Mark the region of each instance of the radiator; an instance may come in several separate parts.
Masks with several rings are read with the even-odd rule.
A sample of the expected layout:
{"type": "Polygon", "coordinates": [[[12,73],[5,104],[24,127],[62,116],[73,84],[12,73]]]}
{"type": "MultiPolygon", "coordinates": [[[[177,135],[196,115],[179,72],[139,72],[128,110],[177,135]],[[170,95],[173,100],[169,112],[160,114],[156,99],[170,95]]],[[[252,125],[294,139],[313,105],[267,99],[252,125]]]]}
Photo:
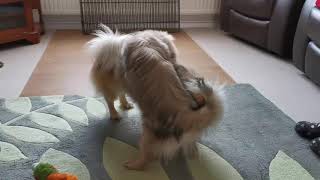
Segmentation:
{"type": "MultiPolygon", "coordinates": [[[[79,0],[41,0],[43,13],[46,15],[80,15],[80,9],[79,0]]],[[[181,14],[186,15],[208,14],[215,14],[219,13],[220,4],[220,0],[181,0],[181,14]]]]}
{"type": "Polygon", "coordinates": [[[111,0],[98,0],[100,1],[92,0],[80,0],[81,15],[82,29],[84,33],[89,33],[97,29],[99,24],[102,23],[114,30],[118,29],[117,30],[129,32],[146,29],[152,29],[165,30],[171,32],[175,32],[180,30],[180,0],[111,0]]]}

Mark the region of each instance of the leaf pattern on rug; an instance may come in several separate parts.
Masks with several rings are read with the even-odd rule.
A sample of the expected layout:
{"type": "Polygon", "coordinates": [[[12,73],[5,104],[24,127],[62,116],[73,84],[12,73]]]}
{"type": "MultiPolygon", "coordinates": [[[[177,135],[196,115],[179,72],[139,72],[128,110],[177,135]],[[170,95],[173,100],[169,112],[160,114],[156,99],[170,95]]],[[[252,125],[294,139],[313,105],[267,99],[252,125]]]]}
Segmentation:
{"type": "Polygon", "coordinates": [[[89,98],[86,105],[87,111],[89,113],[98,118],[102,118],[106,116],[106,109],[105,105],[96,99],[94,98],[89,98]]]}
{"type": "MultiPolygon", "coordinates": [[[[102,110],[104,103],[102,97],[95,100],[88,97],[72,95],[74,96],[33,97],[27,98],[18,98],[13,100],[3,99],[0,98],[0,110],[3,116],[0,116],[0,163],[1,175],[6,175],[13,179],[20,177],[32,178],[31,168],[33,163],[40,160],[42,154],[42,160],[48,159],[55,160],[56,156],[44,156],[54,154],[62,158],[56,162],[57,166],[64,164],[64,160],[67,159],[74,163],[76,167],[83,165],[79,170],[84,172],[82,177],[86,180],[90,178],[89,171],[92,174],[91,179],[101,179],[100,177],[107,179],[112,174],[113,179],[120,179],[114,176],[124,177],[127,179],[133,179],[128,173],[139,174],[132,177],[136,176],[141,180],[145,179],[141,173],[123,169],[122,164],[137,152],[136,148],[130,146],[126,143],[132,144],[135,143],[139,135],[141,125],[139,109],[123,113],[124,119],[118,123],[107,123],[96,117],[100,116],[106,109],[102,110]],[[88,126],[78,121],[73,121],[64,117],[57,112],[61,104],[67,104],[76,108],[80,108],[85,115],[79,116],[82,120],[88,118],[88,126]],[[30,138],[29,135],[19,135],[19,132],[26,130],[23,128],[29,128],[30,131],[38,131],[42,133],[46,133],[54,137],[60,143],[39,143],[36,136],[32,142],[26,143],[18,138],[30,138]],[[103,148],[103,154],[101,154],[101,141],[105,136],[105,132],[107,136],[111,136],[124,140],[113,144],[125,144],[122,150],[127,152],[122,153],[117,145],[110,150],[105,146],[110,146],[110,140],[103,148]],[[61,118],[58,122],[64,125],[50,124],[48,121],[49,117],[46,115],[51,115],[61,118]],[[110,165],[105,158],[109,156],[115,163],[110,165]],[[87,132],[93,133],[90,139],[87,132]],[[96,137],[103,138],[96,142],[96,137]],[[67,130],[70,125],[72,131],[67,130]],[[127,153],[129,154],[128,158],[124,157],[127,153]],[[102,137],[99,131],[104,132],[102,137]],[[32,117],[35,112],[37,117],[32,117]],[[19,129],[13,132],[12,131],[15,128],[19,129]],[[79,138],[82,140],[79,145],[79,138]],[[47,117],[38,118],[45,115],[47,117]],[[106,151],[109,155],[105,156],[106,151]]],[[[204,159],[206,163],[200,162],[191,162],[195,160],[188,160],[181,162],[182,168],[174,169],[166,169],[171,167],[161,167],[159,163],[155,163],[151,168],[158,167],[162,175],[153,174],[150,179],[154,180],[161,176],[165,179],[179,179],[180,175],[188,177],[182,179],[201,179],[201,177],[220,177],[221,174],[237,179],[237,171],[234,171],[230,164],[234,165],[244,178],[250,173],[254,172],[245,171],[246,167],[233,164],[235,159],[228,159],[230,163],[226,162],[220,157],[212,151],[212,149],[221,150],[219,145],[214,147],[212,144],[211,150],[205,146],[199,152],[205,155],[199,161],[204,159]],[[222,171],[213,174],[197,167],[197,163],[206,167],[208,171],[222,171]],[[232,173],[227,175],[226,171],[232,173]]],[[[312,169],[315,166],[314,161],[304,161],[301,158],[301,165],[306,165],[304,170],[299,164],[294,167],[283,165],[283,161],[298,163],[291,158],[279,152],[277,157],[272,161],[272,165],[268,164],[263,166],[263,172],[265,176],[269,176],[266,167],[270,166],[270,180],[283,179],[295,179],[290,177],[293,176],[297,179],[313,179],[306,169],[315,177],[319,177],[316,170],[312,169]],[[305,173],[303,176],[295,174],[301,172],[305,173]]],[[[302,152],[310,153],[307,142],[305,146],[300,146],[298,150],[302,152]]],[[[70,172],[69,167],[63,166],[65,172],[70,172]]],[[[291,153],[287,155],[294,157],[297,153],[291,153]]],[[[267,179],[263,177],[255,176],[259,179],[267,179]]],[[[119,106],[118,100],[114,105],[119,106]]],[[[305,155],[307,159],[308,154],[298,153],[305,155]]],[[[310,159],[317,160],[316,158],[308,158],[310,159]]],[[[112,140],[119,141],[111,138],[108,138],[112,140]]],[[[73,166],[72,163],[67,166],[73,166]]]]}
{"type": "Polygon", "coordinates": [[[192,174],[194,178],[194,180],[208,180],[212,179],[217,180],[241,180],[243,179],[236,169],[235,169],[225,160],[221,157],[215,152],[209,148],[201,144],[197,144],[199,153],[199,157],[192,159],[188,159],[187,161],[192,174]]]}
{"type": "Polygon", "coordinates": [[[284,180],[288,179],[293,180],[314,180],[314,179],[309,173],[309,172],[304,169],[298,162],[294,160],[283,152],[284,151],[279,151],[276,156],[271,162],[269,169],[269,174],[270,180],[284,180]]]}
{"type": "Polygon", "coordinates": [[[46,102],[50,104],[57,104],[62,102],[64,97],[63,95],[57,95],[55,96],[42,96],[41,99],[46,102]]]}
{"type": "Polygon", "coordinates": [[[31,120],[33,122],[41,126],[49,128],[61,130],[70,131],[72,132],[72,128],[70,126],[67,121],[59,117],[49,114],[44,113],[32,112],[29,117],[31,120]]]}
{"type": "Polygon", "coordinates": [[[67,103],[63,103],[59,105],[58,112],[64,119],[69,120],[73,122],[78,123],[85,126],[88,126],[89,122],[88,123],[88,118],[85,112],[80,108],[76,106],[67,103]]]}
{"type": "Polygon", "coordinates": [[[54,136],[44,131],[37,129],[28,127],[20,126],[7,126],[1,125],[0,128],[1,131],[5,134],[18,140],[23,142],[36,143],[56,143],[60,141],[54,136]]]}
{"type": "Polygon", "coordinates": [[[22,98],[12,99],[7,99],[4,104],[5,104],[5,107],[11,111],[16,113],[23,114],[29,113],[32,107],[32,105],[30,99],[27,97],[20,97],[22,98]]]}
{"type": "Polygon", "coordinates": [[[145,171],[131,171],[126,169],[122,164],[128,160],[136,158],[138,154],[138,150],[135,148],[125,143],[120,141],[113,138],[106,138],[103,148],[103,163],[106,170],[110,176],[114,180],[124,180],[128,179],[133,180],[169,180],[169,179],[159,162],[155,162],[151,163],[145,171]]]}
{"type": "Polygon", "coordinates": [[[40,163],[48,163],[54,166],[59,172],[64,173],[69,173],[73,174],[77,176],[79,180],[90,180],[90,174],[87,168],[81,161],[74,157],[66,153],[65,153],[51,148],[45,152],[41,157],[40,159],[40,163]]]}
{"type": "MultiPolygon", "coordinates": [[[[79,102],[85,102],[88,113],[96,117],[101,117],[106,116],[106,109],[103,103],[94,98],[86,97],[81,97],[63,102],[64,96],[46,96],[40,97],[40,100],[46,104],[48,104],[37,109],[32,110],[32,98],[24,97],[13,99],[6,99],[2,105],[11,112],[20,115],[4,123],[0,123],[0,133],[1,133],[18,141],[30,143],[56,143],[61,141],[56,136],[37,127],[29,127],[18,125],[13,125],[21,121],[25,121],[27,119],[41,127],[57,130],[72,132],[73,131],[68,121],[75,123],[82,126],[89,126],[89,121],[86,112],[81,108],[68,103],[79,102]],[[57,114],[61,117],[51,114],[45,113],[42,111],[58,107],[58,111],[57,114]]],[[[17,158],[9,158],[10,156],[5,160],[11,161],[28,158],[23,155],[19,154],[20,150],[12,144],[2,144],[2,146],[6,145],[6,148],[12,149],[12,152],[17,154],[17,158]]],[[[4,153],[4,151],[2,152],[0,147],[0,152],[4,153]]]]}
{"type": "Polygon", "coordinates": [[[17,147],[11,144],[6,142],[1,142],[0,140],[0,163],[1,161],[5,162],[16,161],[16,160],[27,159],[27,157],[23,154],[22,153],[17,147]]]}

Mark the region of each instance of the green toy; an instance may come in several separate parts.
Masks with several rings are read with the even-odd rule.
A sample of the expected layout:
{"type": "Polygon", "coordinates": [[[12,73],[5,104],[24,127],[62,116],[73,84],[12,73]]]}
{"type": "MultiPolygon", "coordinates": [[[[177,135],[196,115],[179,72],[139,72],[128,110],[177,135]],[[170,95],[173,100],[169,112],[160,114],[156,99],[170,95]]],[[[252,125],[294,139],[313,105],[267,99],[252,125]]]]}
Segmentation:
{"type": "Polygon", "coordinates": [[[33,170],[34,171],[33,175],[36,180],[77,180],[79,179],[75,176],[70,174],[64,173],[59,173],[57,169],[55,167],[48,163],[40,163],[34,165],[33,170]]]}

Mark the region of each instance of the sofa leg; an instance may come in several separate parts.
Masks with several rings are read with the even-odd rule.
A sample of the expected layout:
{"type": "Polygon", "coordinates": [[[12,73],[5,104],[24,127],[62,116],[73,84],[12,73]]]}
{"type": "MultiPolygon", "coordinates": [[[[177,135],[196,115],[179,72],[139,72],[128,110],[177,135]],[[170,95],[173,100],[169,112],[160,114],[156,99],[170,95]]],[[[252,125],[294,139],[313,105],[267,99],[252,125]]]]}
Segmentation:
{"type": "Polygon", "coordinates": [[[27,35],[25,39],[29,42],[33,44],[38,44],[40,41],[40,33],[31,33],[27,35]]]}

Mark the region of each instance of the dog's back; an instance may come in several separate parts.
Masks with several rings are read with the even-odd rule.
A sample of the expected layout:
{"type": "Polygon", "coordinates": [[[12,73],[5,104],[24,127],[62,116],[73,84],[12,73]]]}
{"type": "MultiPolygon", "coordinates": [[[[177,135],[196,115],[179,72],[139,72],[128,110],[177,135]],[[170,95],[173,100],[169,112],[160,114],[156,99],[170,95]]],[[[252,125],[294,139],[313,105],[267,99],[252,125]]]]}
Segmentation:
{"type": "MultiPolygon", "coordinates": [[[[144,39],[132,38],[127,44],[125,56],[126,58],[127,75],[126,77],[128,85],[127,88],[129,93],[136,101],[139,105],[142,111],[149,119],[153,119],[158,122],[153,122],[152,126],[156,126],[163,121],[167,121],[172,116],[178,115],[176,113],[190,112],[190,102],[191,100],[189,95],[184,88],[182,82],[177,75],[177,73],[171,60],[168,60],[168,55],[159,50],[159,44],[145,43],[144,39]]],[[[221,101],[215,95],[213,101],[221,101]]],[[[186,121],[180,122],[176,119],[175,123],[186,123],[186,121]]],[[[200,112],[193,112],[193,114],[199,114],[200,118],[200,112]]],[[[219,107],[213,107],[217,109],[222,109],[219,107]]],[[[219,106],[219,103],[214,104],[219,106]]],[[[205,118],[210,119],[210,116],[205,118]]],[[[213,99],[207,99],[211,101],[213,99]]]]}
{"type": "Polygon", "coordinates": [[[135,41],[130,43],[129,43],[127,48],[128,52],[126,60],[127,73],[126,78],[128,92],[136,101],[140,106],[145,114],[151,114],[155,115],[155,111],[162,114],[171,114],[176,111],[177,106],[181,106],[186,105],[189,100],[185,91],[180,81],[177,76],[173,66],[171,62],[163,58],[160,53],[147,45],[138,46],[139,41],[135,41]],[[182,103],[179,105],[176,103],[182,103]]]}

